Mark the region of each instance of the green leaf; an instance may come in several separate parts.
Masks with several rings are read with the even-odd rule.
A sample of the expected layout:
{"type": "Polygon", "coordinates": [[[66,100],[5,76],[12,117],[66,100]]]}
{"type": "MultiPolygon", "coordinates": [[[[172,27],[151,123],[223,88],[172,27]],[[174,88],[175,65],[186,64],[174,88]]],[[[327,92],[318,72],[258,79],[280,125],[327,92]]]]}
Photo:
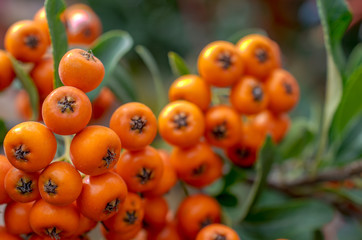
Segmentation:
{"type": "Polygon", "coordinates": [[[9,56],[13,67],[17,77],[21,82],[23,87],[27,92],[29,96],[32,110],[32,116],[31,120],[36,121],[38,117],[39,113],[39,96],[38,91],[33,81],[29,75],[24,69],[20,62],[10,55],[9,56]]]}
{"type": "Polygon", "coordinates": [[[237,32],[227,39],[227,41],[228,41],[235,44],[242,38],[250,34],[257,34],[265,36],[268,36],[267,32],[265,30],[257,28],[250,28],[248,29],[244,29],[237,32]]]}
{"type": "Polygon", "coordinates": [[[350,77],[356,70],[362,66],[362,43],[359,43],[353,50],[350,55],[347,62],[345,70],[345,75],[347,83],[350,77]]]}
{"type": "Polygon", "coordinates": [[[7,128],[3,119],[0,119],[0,144],[3,144],[3,141],[6,135],[8,130],[7,129],[7,128]]]}
{"type": "Polygon", "coordinates": [[[255,181],[245,203],[243,205],[241,217],[241,221],[248,215],[258,198],[267,180],[268,175],[272,165],[277,159],[279,155],[276,148],[272,142],[271,138],[272,137],[268,136],[261,150],[260,150],[258,159],[256,164],[257,174],[255,181]]]}
{"type": "Polygon", "coordinates": [[[329,188],[324,190],[331,192],[339,196],[349,200],[353,202],[358,205],[362,205],[362,189],[357,189],[339,188],[329,188]]]}
{"type": "Polygon", "coordinates": [[[113,75],[110,78],[106,84],[109,88],[121,102],[125,103],[128,102],[137,101],[136,93],[135,92],[135,88],[133,84],[133,80],[126,70],[120,65],[115,68],[113,75]]]}
{"type": "Polygon", "coordinates": [[[230,193],[224,192],[216,197],[216,200],[223,206],[229,207],[233,207],[237,206],[238,202],[238,200],[235,195],[234,195],[230,193]]]}
{"type": "Polygon", "coordinates": [[[173,71],[174,76],[178,77],[184,75],[190,74],[190,72],[184,60],[181,56],[174,52],[169,52],[168,55],[169,63],[171,67],[172,73],[173,71]]]}
{"type": "Polygon", "coordinates": [[[131,37],[127,32],[119,30],[114,30],[106,33],[99,37],[96,41],[92,47],[93,54],[99,59],[100,59],[104,66],[105,70],[105,75],[103,80],[97,88],[92,91],[87,93],[87,95],[92,102],[96,98],[103,87],[107,85],[107,83],[111,77],[115,68],[120,60],[131,48],[133,44],[133,41],[131,37]]]}
{"type": "Polygon", "coordinates": [[[318,230],[333,219],[334,211],[330,206],[315,200],[295,200],[276,206],[262,209],[250,213],[243,223],[235,227],[242,239],[259,240],[267,240],[280,238],[284,238],[296,240],[310,240],[314,239],[315,230],[318,230]]]}
{"type": "Polygon", "coordinates": [[[316,159],[317,159],[317,167],[320,161],[328,141],[328,134],[332,121],[334,115],[342,95],[342,73],[345,63],[345,58],[341,46],[341,40],[348,26],[352,19],[352,16],[344,0],[317,0],[317,3],[319,14],[323,28],[325,45],[327,52],[327,78],[325,102],[319,147],[316,159]]]}
{"type": "Polygon", "coordinates": [[[348,8],[347,3],[343,0],[317,0],[317,4],[320,17],[323,28],[325,45],[326,45],[327,52],[331,54],[332,59],[340,73],[343,71],[345,62],[345,57],[342,52],[341,43],[342,38],[348,27],[352,19],[352,15],[348,8]]]}
{"type": "Polygon", "coordinates": [[[283,140],[279,147],[282,156],[282,160],[286,160],[290,158],[296,158],[300,156],[306,148],[306,146],[312,142],[315,136],[315,133],[309,123],[306,119],[297,119],[293,121],[291,128],[286,136],[283,140]]]}
{"type": "Polygon", "coordinates": [[[358,240],[362,240],[362,227],[361,223],[359,223],[357,219],[351,218],[347,218],[343,219],[343,224],[338,230],[338,239],[358,240]]]}
{"type": "Polygon", "coordinates": [[[157,108],[156,114],[158,114],[161,110],[167,103],[168,99],[166,95],[166,91],[164,87],[158,67],[154,58],[147,48],[144,48],[146,47],[138,45],[135,49],[138,54],[141,58],[151,73],[154,82],[155,88],[155,92],[156,90],[155,96],[157,96],[158,106],[158,110],[157,108]]]}
{"type": "Polygon", "coordinates": [[[362,103],[361,99],[362,87],[362,63],[351,75],[346,84],[341,101],[338,107],[333,120],[333,124],[331,129],[332,133],[332,138],[335,139],[342,134],[349,123],[357,116],[361,116],[362,110],[362,103]]]}
{"type": "Polygon", "coordinates": [[[63,85],[59,77],[58,68],[61,59],[68,50],[68,42],[65,27],[60,18],[61,14],[65,11],[66,5],[63,0],[45,0],[45,8],[48,25],[52,43],[52,48],[54,63],[54,87],[57,88],[63,85]]]}

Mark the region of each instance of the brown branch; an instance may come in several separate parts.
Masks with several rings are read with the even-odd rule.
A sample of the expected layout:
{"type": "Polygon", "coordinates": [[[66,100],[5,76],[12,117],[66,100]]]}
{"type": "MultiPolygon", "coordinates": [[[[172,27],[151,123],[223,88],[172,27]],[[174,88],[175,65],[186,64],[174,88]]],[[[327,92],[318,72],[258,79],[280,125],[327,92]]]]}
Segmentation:
{"type": "MultiPolygon", "coordinates": [[[[283,188],[285,188],[303,186],[315,184],[322,182],[335,181],[340,181],[345,180],[354,176],[358,176],[358,175],[362,174],[362,160],[358,160],[342,168],[338,169],[329,170],[321,173],[315,177],[308,177],[284,184],[283,183],[283,188]]],[[[274,182],[273,185],[275,184],[274,182]]]]}

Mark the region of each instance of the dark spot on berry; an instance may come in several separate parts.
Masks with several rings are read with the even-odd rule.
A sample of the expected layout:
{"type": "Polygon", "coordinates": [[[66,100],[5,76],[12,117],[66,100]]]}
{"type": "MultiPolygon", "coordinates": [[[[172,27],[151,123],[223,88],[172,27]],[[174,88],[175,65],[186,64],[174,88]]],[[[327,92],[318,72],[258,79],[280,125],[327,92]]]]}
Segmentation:
{"type": "Polygon", "coordinates": [[[55,194],[58,192],[56,191],[58,187],[50,178],[48,181],[48,183],[47,181],[44,185],[44,191],[50,195],[51,194],[55,194]]]}
{"type": "Polygon", "coordinates": [[[19,147],[13,149],[14,151],[14,155],[17,160],[26,162],[29,160],[25,157],[31,152],[28,150],[26,150],[24,145],[22,144],[18,146],[19,147]]]}
{"type": "Polygon", "coordinates": [[[222,68],[225,70],[227,70],[232,64],[232,58],[231,53],[227,52],[222,52],[224,53],[219,54],[219,56],[217,60],[222,68]]]}
{"type": "Polygon", "coordinates": [[[113,212],[117,212],[118,210],[118,206],[120,202],[120,201],[117,197],[116,199],[112,201],[107,203],[105,209],[104,208],[104,213],[109,214],[113,212]]]}
{"type": "Polygon", "coordinates": [[[205,164],[202,164],[196,168],[192,170],[192,175],[197,176],[198,176],[205,172],[206,166],[205,164]]]}
{"type": "Polygon", "coordinates": [[[216,240],[226,240],[226,236],[224,235],[217,234],[215,238],[213,239],[216,240]]]}
{"type": "Polygon", "coordinates": [[[249,157],[250,155],[251,154],[249,149],[245,148],[237,148],[235,151],[235,153],[239,158],[244,159],[249,157]]]}
{"type": "Polygon", "coordinates": [[[257,48],[255,51],[255,55],[259,62],[261,63],[265,63],[268,59],[269,57],[267,52],[265,52],[267,51],[261,48],[257,48]]]}
{"type": "Polygon", "coordinates": [[[257,85],[258,86],[254,86],[252,90],[253,100],[259,102],[263,99],[263,91],[261,87],[257,85]]]}
{"type": "Polygon", "coordinates": [[[173,121],[175,124],[177,129],[181,129],[188,126],[187,119],[188,117],[186,113],[182,112],[177,114],[173,116],[173,121]]]}
{"type": "Polygon", "coordinates": [[[92,51],[92,50],[89,49],[88,51],[81,51],[80,54],[85,58],[87,58],[85,59],[89,61],[91,60],[95,62],[96,62],[96,60],[92,51]]]}
{"type": "Polygon", "coordinates": [[[138,178],[139,178],[141,184],[145,184],[150,180],[153,178],[153,171],[150,169],[146,169],[148,168],[143,167],[140,172],[135,176],[138,178]]]}
{"type": "Polygon", "coordinates": [[[62,99],[58,101],[58,106],[63,114],[65,112],[67,111],[68,112],[74,112],[74,109],[76,101],[72,98],[70,97],[64,96],[64,98],[62,98],[62,99]]]}
{"type": "Polygon", "coordinates": [[[84,36],[88,38],[89,37],[92,35],[92,30],[91,29],[87,27],[87,28],[84,29],[83,34],[84,36]]]}
{"type": "Polygon", "coordinates": [[[201,229],[213,223],[213,221],[210,217],[206,217],[203,221],[201,221],[200,225],[200,229],[201,229]]]}
{"type": "Polygon", "coordinates": [[[62,238],[59,235],[59,233],[62,231],[60,231],[55,227],[51,228],[46,228],[45,230],[46,236],[47,234],[50,238],[58,240],[62,238]]]}
{"type": "Polygon", "coordinates": [[[136,215],[136,211],[134,210],[132,211],[126,211],[126,215],[123,219],[123,221],[131,225],[135,223],[137,221],[138,217],[136,215]]]}
{"type": "Polygon", "coordinates": [[[31,186],[32,185],[32,181],[30,179],[29,181],[25,180],[22,178],[20,178],[20,181],[18,181],[16,188],[20,193],[24,195],[24,194],[31,193],[33,190],[31,186]]]}
{"type": "Polygon", "coordinates": [[[34,50],[35,49],[36,49],[39,44],[39,38],[35,35],[29,35],[25,37],[24,42],[28,47],[34,50]]]}
{"type": "Polygon", "coordinates": [[[212,133],[214,137],[218,140],[225,138],[226,136],[227,130],[226,123],[224,120],[224,122],[216,126],[212,129],[212,133]]]}
{"type": "Polygon", "coordinates": [[[116,153],[113,151],[109,149],[107,149],[107,154],[101,159],[105,162],[104,166],[107,168],[109,168],[109,167],[112,163],[112,162],[116,160],[116,153]]]}
{"type": "Polygon", "coordinates": [[[285,90],[285,92],[289,95],[293,94],[293,90],[291,84],[287,83],[288,82],[283,82],[283,86],[285,90]]]}
{"type": "Polygon", "coordinates": [[[137,116],[135,116],[131,118],[130,127],[131,130],[136,131],[139,133],[142,133],[143,130],[146,125],[147,121],[148,120],[141,118],[143,117],[137,116]]]}

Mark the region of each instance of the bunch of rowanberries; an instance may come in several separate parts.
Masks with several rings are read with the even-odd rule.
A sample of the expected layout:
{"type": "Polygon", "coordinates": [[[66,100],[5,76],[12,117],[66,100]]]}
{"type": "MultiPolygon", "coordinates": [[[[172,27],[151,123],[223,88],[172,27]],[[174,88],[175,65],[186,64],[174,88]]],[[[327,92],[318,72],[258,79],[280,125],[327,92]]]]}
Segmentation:
{"type": "MultiPolygon", "coordinates": [[[[38,90],[41,101],[41,115],[38,120],[45,123],[29,121],[18,124],[9,131],[4,140],[5,156],[0,155],[0,204],[7,204],[4,215],[5,227],[0,227],[0,239],[21,239],[19,235],[31,235],[30,239],[87,239],[87,233],[100,222],[103,236],[109,240],[147,239],[152,240],[217,240],[240,240],[235,231],[221,224],[221,207],[214,198],[201,193],[185,197],[174,214],[164,197],[180,180],[198,189],[208,186],[223,175],[223,161],[212,147],[224,148],[227,156],[238,166],[249,167],[253,165],[266,136],[270,134],[276,143],[281,141],[289,126],[289,119],[286,113],[294,107],[300,97],[297,81],[285,70],[280,69],[280,52],[276,43],[264,36],[250,35],[240,40],[236,46],[227,42],[220,41],[208,44],[199,56],[198,65],[199,75],[184,75],[175,81],[169,91],[170,103],[163,109],[157,120],[150,108],[141,103],[133,102],[121,105],[112,115],[109,126],[89,125],[91,118],[99,118],[114,100],[111,92],[104,88],[95,102],[91,103],[86,93],[96,88],[102,82],[105,72],[103,64],[92,52],[76,48],[69,51],[64,55],[59,65],[59,76],[64,86],[53,89],[53,61],[51,55],[45,53],[51,41],[43,7],[35,16],[35,20],[15,23],[6,34],[6,50],[19,61],[35,63],[30,73],[38,90]],[[232,87],[224,105],[211,104],[211,87],[232,87]],[[157,129],[165,141],[174,146],[171,154],[162,149],[156,149],[150,146],[157,134],[157,129]],[[55,134],[65,136],[65,153],[60,159],[54,159],[57,149],[57,142],[55,134]]],[[[75,5],[68,8],[62,17],[66,25],[69,43],[87,46],[101,34],[101,24],[96,14],[86,5],[75,5]],[[75,24],[80,18],[84,24],[75,24]]],[[[7,53],[0,50],[0,66],[7,71],[0,71],[0,90],[7,88],[15,76],[7,53]]],[[[17,104],[27,117],[31,116],[29,97],[23,92],[18,95],[17,104]]]]}
{"type": "Polygon", "coordinates": [[[258,151],[263,144],[267,134],[270,134],[275,143],[280,143],[289,128],[290,122],[287,112],[293,109],[299,99],[299,87],[297,82],[291,74],[281,68],[280,50],[277,44],[266,36],[251,34],[240,39],[236,46],[229,42],[223,41],[212,42],[203,49],[198,58],[198,71],[200,75],[184,75],[175,80],[169,89],[169,98],[171,102],[162,111],[159,118],[159,132],[166,141],[175,146],[172,153],[172,160],[181,179],[195,187],[203,187],[219,177],[221,173],[220,161],[213,157],[211,146],[224,149],[227,156],[233,163],[241,167],[249,167],[253,165],[257,158],[258,151]],[[222,96],[223,103],[211,103],[213,88],[228,87],[222,96]],[[188,160],[193,164],[184,164],[188,160]],[[191,167],[186,169],[186,165],[191,167]]]}

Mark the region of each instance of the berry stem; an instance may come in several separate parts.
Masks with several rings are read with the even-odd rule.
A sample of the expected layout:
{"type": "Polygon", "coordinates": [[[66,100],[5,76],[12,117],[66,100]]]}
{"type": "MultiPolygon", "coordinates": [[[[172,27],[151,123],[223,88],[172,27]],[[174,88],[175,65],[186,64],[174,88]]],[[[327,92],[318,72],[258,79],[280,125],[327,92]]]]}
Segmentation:
{"type": "Polygon", "coordinates": [[[70,146],[72,139],[72,137],[70,136],[62,136],[64,144],[64,154],[59,157],[53,160],[53,162],[62,161],[68,162],[68,163],[72,164],[70,156],[70,146]]]}

